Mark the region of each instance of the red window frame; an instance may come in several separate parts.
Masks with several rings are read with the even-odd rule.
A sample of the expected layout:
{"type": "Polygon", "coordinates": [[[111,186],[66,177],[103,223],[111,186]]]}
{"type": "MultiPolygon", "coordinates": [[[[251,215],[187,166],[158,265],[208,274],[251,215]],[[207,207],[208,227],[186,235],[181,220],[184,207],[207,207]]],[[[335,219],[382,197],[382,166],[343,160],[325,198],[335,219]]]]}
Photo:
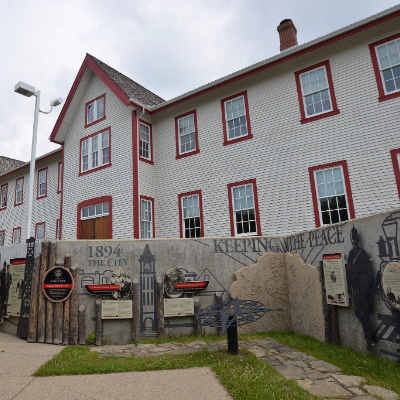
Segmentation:
{"type": "Polygon", "coordinates": [[[377,41],[373,43],[369,44],[369,48],[373,67],[377,85],[379,97],[378,96],[378,101],[381,102],[389,100],[400,97],[400,91],[393,93],[389,94],[385,94],[385,92],[380,71],[377,54],[376,53],[376,47],[380,45],[400,38],[400,33],[391,36],[377,41]]]}
{"type": "Polygon", "coordinates": [[[24,177],[16,179],[15,188],[15,194],[14,203],[14,207],[19,206],[23,204],[24,196],[24,177]],[[17,199],[17,182],[20,180],[22,180],[22,190],[21,199],[21,203],[16,203],[17,199]]]}
{"type": "Polygon", "coordinates": [[[0,231],[0,235],[3,234],[4,235],[3,238],[3,244],[1,245],[0,246],[1,247],[5,245],[5,230],[1,230],[3,231],[0,231]]]}
{"type": "Polygon", "coordinates": [[[99,96],[94,99],[91,100],[85,104],[85,125],[84,127],[85,129],[98,123],[106,119],[106,95],[104,92],[104,94],[99,96]],[[104,98],[103,103],[103,111],[104,115],[103,117],[88,124],[87,122],[88,114],[88,106],[92,103],[100,99],[100,98],[104,98]]]}
{"type": "Polygon", "coordinates": [[[37,200],[46,198],[47,196],[48,191],[47,191],[48,173],[48,167],[46,167],[39,170],[38,169],[37,182],[37,200]],[[41,196],[39,196],[39,189],[40,187],[39,182],[39,178],[40,172],[44,171],[45,169],[46,173],[46,194],[41,196]]]}
{"type": "Polygon", "coordinates": [[[261,229],[258,197],[256,179],[251,179],[243,181],[231,183],[227,185],[228,191],[229,208],[231,228],[231,236],[236,238],[235,229],[235,217],[234,212],[232,192],[232,188],[239,186],[245,185],[250,183],[253,185],[253,189],[254,203],[256,214],[256,219],[257,233],[255,234],[244,235],[240,235],[240,237],[253,236],[262,236],[261,229]]]}
{"type": "Polygon", "coordinates": [[[20,244],[21,242],[21,227],[17,227],[19,228],[13,228],[12,239],[12,244],[20,244]],[[16,231],[19,230],[20,232],[19,238],[19,242],[18,243],[14,243],[14,232],[16,231]]]}
{"type": "Polygon", "coordinates": [[[196,109],[191,111],[190,111],[175,117],[175,127],[176,149],[176,159],[184,158],[185,157],[200,153],[198,138],[197,112],[196,109]],[[194,117],[195,137],[196,149],[182,154],[180,154],[180,148],[179,131],[178,120],[190,115],[193,113],[194,117]]]}
{"type": "Polygon", "coordinates": [[[239,142],[253,138],[250,119],[248,99],[247,90],[232,95],[221,100],[222,121],[223,125],[223,132],[224,140],[223,144],[224,146],[239,142]],[[225,102],[235,98],[239,97],[244,95],[244,102],[246,110],[247,131],[247,135],[239,137],[238,138],[229,140],[228,137],[225,106],[225,102]]]}
{"type": "Polygon", "coordinates": [[[56,220],[56,239],[61,240],[61,218],[60,218],[56,220]],[[60,228],[59,230],[60,234],[58,235],[57,236],[58,231],[58,227],[60,224],[60,228]]]}
{"type": "Polygon", "coordinates": [[[309,167],[309,173],[313,206],[315,219],[315,223],[317,228],[323,225],[320,219],[318,203],[318,198],[316,190],[316,185],[314,176],[314,172],[320,170],[332,168],[339,166],[341,166],[343,171],[343,176],[346,188],[346,192],[347,200],[349,208],[348,210],[350,219],[354,219],[355,215],[354,206],[350,181],[347,164],[346,160],[341,161],[320,165],[319,166],[309,167]]]}
{"type": "Polygon", "coordinates": [[[61,160],[58,164],[58,171],[57,188],[57,194],[58,194],[62,192],[63,178],[63,167],[62,162],[61,160]]]}
{"type": "MultiPolygon", "coordinates": [[[[111,127],[106,127],[108,128],[103,129],[85,137],[80,139],[79,160],[79,172],[78,176],[82,176],[97,171],[107,168],[111,167],[112,166],[111,159],[111,127]],[[105,131],[109,131],[109,163],[105,165],[104,165],[82,172],[82,142],[86,140],[103,132],[105,131]]],[[[91,153],[89,151],[89,158],[91,153]]],[[[101,148],[98,152],[100,153],[101,148]]]]}
{"type": "Polygon", "coordinates": [[[8,183],[1,185],[0,188],[0,211],[3,210],[7,209],[8,198],[8,183]],[[6,205],[3,207],[1,207],[2,197],[1,199],[3,188],[4,187],[6,187],[7,188],[6,191],[6,205]]]}
{"type": "Polygon", "coordinates": [[[138,148],[139,154],[139,159],[144,162],[146,162],[152,165],[154,165],[153,156],[153,149],[152,130],[152,124],[144,120],[140,119],[139,120],[139,150],[138,148]],[[143,124],[149,127],[150,141],[150,160],[140,156],[140,124],[143,124]]]}
{"type": "Polygon", "coordinates": [[[109,202],[109,239],[112,239],[112,196],[100,196],[102,197],[98,197],[86,200],[82,202],[77,205],[77,239],[80,240],[81,228],[81,210],[82,208],[98,204],[105,203],[109,202]]]}
{"type": "Polygon", "coordinates": [[[295,75],[296,84],[301,117],[301,124],[303,124],[326,118],[331,116],[340,114],[340,110],[338,108],[334,88],[331,70],[329,60],[324,61],[305,68],[294,73],[295,75]],[[306,117],[306,113],[305,111],[302,91],[301,84],[300,75],[307,72],[318,68],[324,66],[327,74],[328,86],[331,98],[332,107],[332,111],[325,112],[316,116],[306,117]]]}
{"type": "MultiPolygon", "coordinates": [[[[155,238],[155,227],[154,208],[154,198],[140,195],[140,209],[141,207],[141,203],[142,199],[145,200],[150,201],[152,205],[152,238],[155,238]]],[[[140,233],[141,231],[142,214],[140,211],[140,233]]],[[[140,210],[141,212],[141,209],[140,210]]],[[[140,234],[141,236],[141,233],[140,234]]]]}
{"type": "Polygon", "coordinates": [[[37,229],[39,225],[44,225],[43,240],[46,237],[46,223],[44,222],[38,222],[40,223],[36,223],[35,228],[35,239],[37,240],[41,240],[43,239],[37,239],[37,229]]]}
{"type": "Polygon", "coordinates": [[[180,236],[180,238],[184,238],[183,216],[182,198],[187,196],[194,195],[199,195],[199,206],[200,216],[201,232],[201,236],[199,237],[204,237],[204,223],[203,219],[202,200],[202,191],[200,190],[196,190],[198,191],[193,191],[179,194],[178,196],[179,214],[180,236]]]}

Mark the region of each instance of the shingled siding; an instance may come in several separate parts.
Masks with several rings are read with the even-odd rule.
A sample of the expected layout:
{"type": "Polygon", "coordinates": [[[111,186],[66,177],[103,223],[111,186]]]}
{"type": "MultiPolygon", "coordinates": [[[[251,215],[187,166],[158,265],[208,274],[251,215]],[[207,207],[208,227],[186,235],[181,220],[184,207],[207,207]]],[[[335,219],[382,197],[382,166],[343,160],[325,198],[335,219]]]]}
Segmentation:
{"type": "Polygon", "coordinates": [[[124,106],[120,101],[98,77],[93,74],[80,101],[66,136],[64,155],[65,163],[64,170],[63,225],[62,239],[77,239],[77,205],[83,201],[103,196],[112,196],[112,216],[113,238],[133,238],[133,199],[132,154],[132,108],[124,106]],[[111,126],[111,167],[95,171],[79,176],[80,139],[97,132],[111,126]],[[105,105],[106,119],[85,129],[85,104],[104,93],[106,94],[105,105]]]}
{"type": "Polygon", "coordinates": [[[179,237],[178,193],[202,189],[205,236],[231,236],[227,184],[256,177],[260,210],[262,234],[287,234],[315,227],[315,222],[308,168],[337,161],[347,160],[356,218],[400,206],[399,199],[389,150],[400,148],[398,129],[400,121],[399,98],[379,103],[377,87],[369,51],[368,44],[399,32],[399,17],[388,22],[302,56],[279,66],[212,92],[156,115],[153,124],[155,150],[154,155],[156,170],[156,237],[179,237]],[[329,59],[340,114],[301,125],[297,91],[294,72],[329,59]],[[247,89],[253,138],[223,147],[223,132],[220,99],[247,89]],[[175,160],[175,147],[174,116],[197,109],[200,154],[175,160]]]}
{"type": "Polygon", "coordinates": [[[16,168],[24,163],[25,162],[21,161],[3,156],[0,156],[0,175],[2,175],[16,168]]]}
{"type": "MultiPolygon", "coordinates": [[[[45,236],[48,238],[56,238],[56,222],[60,214],[60,203],[61,195],[57,194],[58,176],[58,164],[61,160],[61,154],[57,154],[49,159],[37,164],[36,163],[33,197],[31,235],[34,236],[36,223],[45,222],[45,236]],[[37,200],[37,186],[38,170],[48,167],[47,178],[47,197],[37,200]]],[[[12,245],[13,228],[21,227],[21,242],[24,242],[26,238],[26,226],[27,216],[29,181],[29,167],[10,175],[0,180],[0,185],[8,183],[7,209],[0,210],[0,231],[5,230],[5,245],[12,245]],[[24,176],[23,195],[23,204],[14,207],[15,199],[15,192],[16,180],[24,176]]]]}

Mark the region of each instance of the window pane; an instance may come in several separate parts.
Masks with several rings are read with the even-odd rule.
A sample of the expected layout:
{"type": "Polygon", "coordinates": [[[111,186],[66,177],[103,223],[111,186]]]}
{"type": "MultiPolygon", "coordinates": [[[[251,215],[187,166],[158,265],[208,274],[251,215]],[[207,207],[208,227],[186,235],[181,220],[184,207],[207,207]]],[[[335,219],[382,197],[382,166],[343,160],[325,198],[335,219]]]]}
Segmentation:
{"type": "Polygon", "coordinates": [[[341,209],[343,210],[339,210],[340,218],[341,221],[346,221],[348,220],[348,216],[347,209],[341,209]]]}
{"type": "Polygon", "coordinates": [[[91,206],[90,208],[89,206],[89,216],[94,216],[95,214],[95,206],[91,206]]]}
{"type": "Polygon", "coordinates": [[[318,193],[319,197],[325,197],[326,195],[326,191],[325,184],[320,184],[322,185],[318,185],[318,193]]]}
{"type": "Polygon", "coordinates": [[[324,198],[325,199],[320,199],[320,203],[321,211],[327,211],[328,209],[328,199],[324,198]]]}
{"type": "Polygon", "coordinates": [[[312,96],[313,95],[310,95],[305,97],[306,105],[311,105],[313,103],[312,96]]]}
{"type": "Polygon", "coordinates": [[[330,210],[334,210],[338,208],[337,205],[336,197],[333,197],[329,198],[329,206],[330,210]]]}
{"type": "Polygon", "coordinates": [[[335,223],[339,222],[339,214],[337,210],[333,211],[331,211],[331,216],[332,224],[335,223]]]}
{"type": "Polygon", "coordinates": [[[318,171],[316,174],[316,179],[318,184],[324,183],[324,175],[323,171],[318,171]]]}
{"type": "Polygon", "coordinates": [[[337,181],[339,182],[335,182],[335,186],[336,194],[344,194],[344,186],[342,181],[337,181]]]}
{"type": "Polygon", "coordinates": [[[305,95],[311,93],[311,88],[310,84],[307,84],[303,86],[303,92],[305,95]]]}
{"type": "Polygon", "coordinates": [[[102,204],[98,205],[96,207],[96,215],[102,214],[102,208],[103,210],[102,204]]]}
{"type": "Polygon", "coordinates": [[[83,208],[82,211],[82,217],[85,218],[89,216],[89,209],[87,208],[83,208]]]}
{"type": "Polygon", "coordinates": [[[333,174],[331,169],[329,169],[324,171],[325,178],[325,182],[332,182],[333,180],[333,174]]]}
{"type": "Polygon", "coordinates": [[[309,77],[307,72],[305,75],[304,73],[301,77],[302,84],[305,84],[309,83],[309,77]]]}
{"type": "Polygon", "coordinates": [[[390,54],[394,53],[398,51],[397,47],[396,42],[393,41],[393,42],[388,43],[387,45],[388,53],[390,54]]]}
{"type": "Polygon", "coordinates": [[[327,183],[326,186],[327,194],[328,196],[332,196],[336,194],[335,193],[334,183],[327,183]]]}
{"type": "Polygon", "coordinates": [[[324,68],[321,68],[317,70],[317,75],[318,79],[321,79],[325,77],[325,72],[324,68]]]}
{"type": "Polygon", "coordinates": [[[386,45],[384,45],[377,48],[377,49],[379,57],[382,57],[387,55],[388,54],[387,51],[386,45]]]}
{"type": "Polygon", "coordinates": [[[381,68],[385,68],[390,67],[390,64],[389,57],[382,57],[384,58],[380,58],[380,60],[381,68]]]}
{"type": "Polygon", "coordinates": [[[310,81],[312,82],[317,80],[317,76],[316,71],[313,71],[309,73],[310,81]]]}
{"type": "Polygon", "coordinates": [[[103,206],[103,212],[104,214],[109,213],[109,203],[104,203],[103,206]]]}
{"type": "Polygon", "coordinates": [[[344,208],[348,207],[346,205],[346,200],[344,194],[343,196],[339,196],[337,197],[338,203],[339,208],[344,208]]]}

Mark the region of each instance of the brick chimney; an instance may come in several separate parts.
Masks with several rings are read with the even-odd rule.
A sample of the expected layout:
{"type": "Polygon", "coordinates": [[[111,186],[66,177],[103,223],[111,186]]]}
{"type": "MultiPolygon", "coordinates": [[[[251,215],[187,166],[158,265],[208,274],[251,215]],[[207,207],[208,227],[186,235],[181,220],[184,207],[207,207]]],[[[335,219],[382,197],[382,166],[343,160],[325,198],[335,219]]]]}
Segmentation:
{"type": "Polygon", "coordinates": [[[290,48],[294,46],[298,45],[297,38],[297,30],[292,21],[292,20],[288,19],[284,19],[277,28],[278,33],[279,31],[280,41],[280,50],[281,52],[290,48]]]}

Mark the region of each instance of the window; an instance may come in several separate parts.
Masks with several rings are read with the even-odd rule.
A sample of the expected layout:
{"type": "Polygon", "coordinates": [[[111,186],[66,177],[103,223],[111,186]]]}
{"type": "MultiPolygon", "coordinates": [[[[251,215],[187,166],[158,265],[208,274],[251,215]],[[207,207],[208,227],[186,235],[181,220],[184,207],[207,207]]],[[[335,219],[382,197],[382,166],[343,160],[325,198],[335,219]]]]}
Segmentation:
{"type": "Polygon", "coordinates": [[[0,231],[0,247],[4,246],[5,242],[5,231],[0,231]]]}
{"type": "Polygon", "coordinates": [[[47,167],[43,169],[38,171],[38,178],[37,195],[37,199],[47,197],[47,167]]]}
{"type": "Polygon", "coordinates": [[[90,219],[104,216],[109,215],[109,203],[103,203],[101,204],[94,205],[87,207],[81,208],[81,220],[90,219]]]}
{"type": "Polygon", "coordinates": [[[329,61],[325,61],[320,63],[296,72],[295,73],[298,95],[300,105],[301,121],[302,124],[330,116],[339,114],[340,112],[337,107],[329,61]]]}
{"type": "Polygon", "coordinates": [[[355,218],[354,209],[346,160],[340,162],[309,168],[310,179],[312,192],[316,224],[317,227],[324,225],[332,224],[349,220],[355,218]]]}
{"type": "Polygon", "coordinates": [[[258,212],[258,201],[256,183],[256,179],[230,184],[228,184],[228,192],[231,217],[231,230],[232,236],[236,236],[261,235],[260,222],[258,212]]]}
{"type": "Polygon", "coordinates": [[[15,197],[15,206],[23,204],[23,190],[24,178],[21,178],[16,180],[15,197]]]}
{"type": "Polygon", "coordinates": [[[178,197],[179,201],[180,219],[180,234],[181,238],[189,238],[204,237],[203,223],[202,206],[202,198],[201,191],[195,191],[193,192],[180,194],[178,197]]]}
{"type": "Polygon", "coordinates": [[[62,183],[63,175],[62,177],[63,171],[63,167],[62,162],[59,162],[58,165],[58,182],[57,193],[61,193],[62,189],[62,183]]]}
{"type": "Polygon", "coordinates": [[[105,94],[103,94],[103,95],[87,103],[86,104],[86,119],[85,128],[86,128],[105,119],[105,94]]]}
{"type": "Polygon", "coordinates": [[[36,225],[35,234],[36,240],[39,240],[44,239],[45,235],[45,223],[43,222],[41,223],[37,223],[36,225]]]}
{"type": "Polygon", "coordinates": [[[139,120],[140,132],[140,152],[139,156],[140,160],[153,164],[153,160],[152,137],[152,125],[145,121],[139,120]]]}
{"type": "Polygon", "coordinates": [[[88,137],[81,139],[81,146],[80,153],[81,151],[80,166],[80,175],[85,174],[97,169],[102,169],[111,166],[110,158],[111,156],[110,133],[110,128],[107,128],[88,137]]]}
{"type": "Polygon", "coordinates": [[[0,210],[8,208],[7,207],[7,200],[8,188],[8,184],[3,184],[5,185],[1,185],[0,190],[0,210]]]}
{"type": "Polygon", "coordinates": [[[197,119],[197,115],[196,110],[194,110],[175,117],[175,125],[176,147],[176,159],[200,153],[198,140],[197,119]]]}
{"type": "Polygon", "coordinates": [[[143,239],[154,238],[154,199],[145,196],[141,196],[141,238],[143,239]]]}
{"type": "Polygon", "coordinates": [[[56,239],[61,240],[61,219],[57,219],[56,224],[56,239]]]}
{"type": "Polygon", "coordinates": [[[235,143],[244,140],[252,138],[250,122],[249,109],[247,95],[247,91],[245,91],[221,100],[221,105],[223,120],[224,145],[235,143]]]}
{"type": "Polygon", "coordinates": [[[21,228],[19,227],[20,228],[15,228],[13,229],[12,244],[18,244],[20,243],[21,235],[21,228]]]}
{"type": "Polygon", "coordinates": [[[399,195],[399,199],[400,197],[400,149],[390,150],[391,155],[394,172],[395,177],[397,186],[397,188],[399,195]]]}
{"type": "Polygon", "coordinates": [[[379,96],[379,102],[398,97],[400,96],[400,33],[387,38],[383,39],[369,45],[370,52],[371,56],[378,88],[379,96]]]}

